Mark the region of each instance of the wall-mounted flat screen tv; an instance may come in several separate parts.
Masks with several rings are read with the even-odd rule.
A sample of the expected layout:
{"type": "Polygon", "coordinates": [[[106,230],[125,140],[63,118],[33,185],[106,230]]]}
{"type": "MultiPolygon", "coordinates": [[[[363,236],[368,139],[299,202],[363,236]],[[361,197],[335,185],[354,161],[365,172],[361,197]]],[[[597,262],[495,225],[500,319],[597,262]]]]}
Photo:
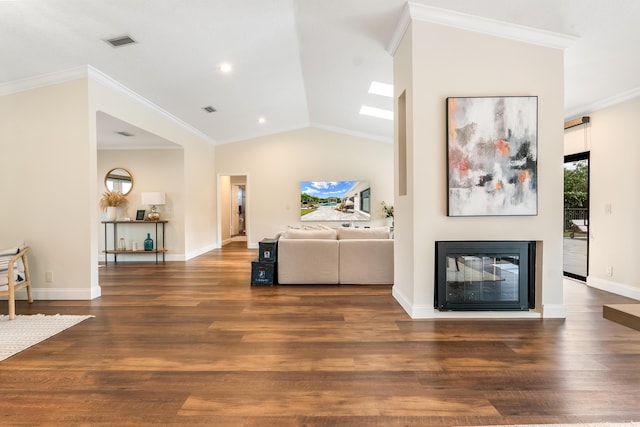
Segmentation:
{"type": "Polygon", "coordinates": [[[368,182],[358,181],[302,181],[300,185],[301,221],[311,222],[334,221],[346,222],[371,220],[371,190],[368,182]]]}

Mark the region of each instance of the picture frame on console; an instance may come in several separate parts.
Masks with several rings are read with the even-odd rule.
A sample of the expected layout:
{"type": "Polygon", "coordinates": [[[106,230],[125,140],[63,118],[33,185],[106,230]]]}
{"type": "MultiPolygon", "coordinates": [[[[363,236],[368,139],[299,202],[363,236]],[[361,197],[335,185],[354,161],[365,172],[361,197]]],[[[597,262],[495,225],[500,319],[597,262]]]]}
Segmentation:
{"type": "Polygon", "coordinates": [[[446,99],[447,118],[447,216],[536,216],[538,209],[537,180],[538,96],[497,96],[493,97],[450,97],[446,99]]]}
{"type": "Polygon", "coordinates": [[[136,213],[136,220],[139,221],[144,221],[145,217],[145,210],[137,210],[136,213]]]}

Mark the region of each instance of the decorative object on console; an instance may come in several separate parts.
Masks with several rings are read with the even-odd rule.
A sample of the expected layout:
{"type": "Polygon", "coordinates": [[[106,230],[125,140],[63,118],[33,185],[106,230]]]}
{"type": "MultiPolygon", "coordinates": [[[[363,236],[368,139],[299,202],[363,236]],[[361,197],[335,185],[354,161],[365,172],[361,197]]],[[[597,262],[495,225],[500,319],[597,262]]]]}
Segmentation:
{"type": "Polygon", "coordinates": [[[157,206],[165,204],[165,192],[143,192],[141,194],[142,204],[151,206],[151,210],[146,217],[151,221],[157,221],[160,219],[160,215],[157,210],[157,206]]]}
{"type": "Polygon", "coordinates": [[[114,168],[107,173],[105,177],[105,186],[108,191],[119,192],[126,196],[131,191],[133,186],[133,178],[131,173],[127,169],[121,168],[114,168]]]}
{"type": "Polygon", "coordinates": [[[105,191],[100,201],[100,207],[107,212],[107,217],[109,221],[115,221],[117,216],[117,207],[118,207],[127,203],[127,199],[121,192],[117,191],[105,191]]]}
{"type": "Polygon", "coordinates": [[[509,96],[505,97],[447,97],[447,124],[448,216],[488,216],[537,215],[537,113],[538,101],[536,96],[509,96]]]}
{"type": "Polygon", "coordinates": [[[300,199],[301,221],[305,222],[312,221],[371,221],[371,191],[369,183],[361,181],[302,181],[300,185],[300,199]]]}
{"type": "Polygon", "coordinates": [[[147,238],[143,241],[145,251],[153,251],[154,246],[154,242],[150,235],[150,233],[147,233],[147,238]]]}
{"type": "Polygon", "coordinates": [[[145,218],[145,210],[137,210],[136,213],[136,220],[139,221],[143,221],[145,218]]]}
{"type": "Polygon", "coordinates": [[[393,205],[389,205],[382,201],[381,203],[383,211],[383,214],[387,221],[387,226],[392,227],[394,226],[394,209],[393,205]]]}

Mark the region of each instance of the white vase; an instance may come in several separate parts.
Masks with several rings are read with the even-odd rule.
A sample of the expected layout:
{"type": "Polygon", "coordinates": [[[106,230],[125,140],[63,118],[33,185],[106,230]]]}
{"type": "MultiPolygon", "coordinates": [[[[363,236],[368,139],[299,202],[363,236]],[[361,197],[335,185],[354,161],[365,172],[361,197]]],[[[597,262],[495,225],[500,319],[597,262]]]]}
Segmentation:
{"type": "Polygon", "coordinates": [[[393,227],[394,223],[394,218],[392,217],[387,217],[385,218],[386,222],[386,225],[391,228],[393,227]]]}
{"type": "Polygon", "coordinates": [[[113,206],[108,206],[106,210],[107,212],[107,220],[110,221],[115,221],[117,217],[117,207],[113,206]]]}

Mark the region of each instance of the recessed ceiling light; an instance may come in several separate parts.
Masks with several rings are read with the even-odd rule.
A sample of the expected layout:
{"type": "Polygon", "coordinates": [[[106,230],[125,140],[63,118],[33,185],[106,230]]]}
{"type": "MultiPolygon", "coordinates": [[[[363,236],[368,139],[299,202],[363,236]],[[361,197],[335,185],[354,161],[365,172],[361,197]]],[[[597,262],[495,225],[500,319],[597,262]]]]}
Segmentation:
{"type": "Polygon", "coordinates": [[[263,117],[259,117],[258,119],[258,123],[260,124],[264,124],[266,121],[267,120],[263,117]]]}
{"type": "Polygon", "coordinates": [[[360,110],[360,114],[389,120],[393,120],[393,111],[387,110],[363,105],[360,110]]]}
{"type": "Polygon", "coordinates": [[[113,47],[119,47],[124,46],[130,44],[137,43],[130,36],[126,35],[124,36],[118,37],[104,40],[108,43],[113,47]]]}
{"type": "Polygon", "coordinates": [[[368,93],[389,97],[393,98],[393,85],[372,81],[368,93]]]}
{"type": "Polygon", "coordinates": [[[232,69],[232,68],[231,64],[225,62],[220,65],[220,67],[219,67],[221,72],[226,73],[230,72],[232,69]]]}

